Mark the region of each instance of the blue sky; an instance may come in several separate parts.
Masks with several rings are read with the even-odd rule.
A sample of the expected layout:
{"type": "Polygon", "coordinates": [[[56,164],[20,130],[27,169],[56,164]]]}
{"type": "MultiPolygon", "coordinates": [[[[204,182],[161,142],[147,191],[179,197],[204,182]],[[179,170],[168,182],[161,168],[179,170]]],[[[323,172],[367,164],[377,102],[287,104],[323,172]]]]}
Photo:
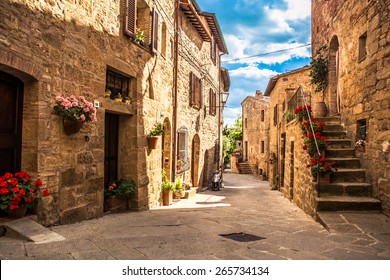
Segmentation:
{"type": "Polygon", "coordinates": [[[311,43],[311,0],[196,0],[203,11],[216,14],[230,54],[222,57],[222,66],[228,68],[231,80],[230,95],[224,113],[225,124],[232,124],[241,110],[241,103],[246,96],[253,96],[258,89],[264,92],[270,78],[278,74],[287,72],[310,64],[311,47],[296,48],[311,43]],[[264,55],[242,60],[234,60],[241,58],[285,49],[293,49],[288,51],[268,55],[264,55]]]}

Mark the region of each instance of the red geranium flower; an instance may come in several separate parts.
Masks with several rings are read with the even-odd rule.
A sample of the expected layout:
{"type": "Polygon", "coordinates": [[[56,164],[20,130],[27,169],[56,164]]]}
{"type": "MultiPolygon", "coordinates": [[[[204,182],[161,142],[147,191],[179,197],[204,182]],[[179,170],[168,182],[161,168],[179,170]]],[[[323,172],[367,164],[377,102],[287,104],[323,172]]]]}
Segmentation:
{"type": "Polygon", "coordinates": [[[320,162],[325,162],[326,160],[326,158],[322,157],[320,160],[320,162]]]}
{"type": "Polygon", "coordinates": [[[42,190],[44,191],[42,192],[44,196],[49,196],[49,191],[45,189],[46,190],[42,190]]]}
{"type": "Polygon", "coordinates": [[[25,202],[27,203],[31,203],[32,201],[32,199],[30,198],[25,198],[25,202]]]}
{"type": "Polygon", "coordinates": [[[38,178],[35,182],[35,183],[37,187],[41,187],[42,185],[42,181],[39,179],[38,178]]]}
{"type": "Polygon", "coordinates": [[[303,150],[307,150],[307,145],[303,145],[302,148],[303,150]]]}
{"type": "Polygon", "coordinates": [[[0,194],[5,195],[6,195],[10,192],[8,188],[1,188],[0,190],[0,194]]]}
{"type": "Polygon", "coordinates": [[[325,169],[329,169],[330,167],[330,165],[326,163],[325,166],[324,164],[325,169]]]}
{"type": "Polygon", "coordinates": [[[3,188],[7,188],[8,187],[8,183],[5,181],[1,181],[0,183],[0,187],[3,188]]]}
{"type": "Polygon", "coordinates": [[[13,178],[9,180],[9,183],[14,186],[15,186],[20,182],[15,178],[13,178]]]}
{"type": "Polygon", "coordinates": [[[313,137],[314,137],[312,132],[308,132],[308,135],[307,135],[309,139],[313,139],[313,137]]]}
{"type": "Polygon", "coordinates": [[[11,190],[15,193],[16,193],[20,191],[20,188],[19,187],[15,187],[11,190]]]}
{"type": "Polygon", "coordinates": [[[24,190],[20,190],[19,192],[19,196],[24,196],[26,194],[24,190]]]}

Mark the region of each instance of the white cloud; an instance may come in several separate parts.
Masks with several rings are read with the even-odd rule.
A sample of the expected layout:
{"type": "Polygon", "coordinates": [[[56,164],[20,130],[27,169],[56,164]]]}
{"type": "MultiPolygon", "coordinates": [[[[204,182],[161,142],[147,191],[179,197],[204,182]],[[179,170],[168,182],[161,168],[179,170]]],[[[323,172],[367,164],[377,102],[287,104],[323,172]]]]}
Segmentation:
{"type": "Polygon", "coordinates": [[[272,70],[266,69],[260,69],[253,65],[250,65],[246,67],[241,67],[237,69],[233,70],[230,70],[229,73],[231,77],[242,77],[248,79],[255,79],[259,80],[264,78],[268,78],[276,75],[280,73],[277,72],[272,70]]]}
{"type": "Polygon", "coordinates": [[[311,12],[311,0],[284,0],[287,5],[287,10],[275,9],[269,7],[265,5],[264,10],[270,20],[272,20],[275,24],[271,29],[272,32],[279,33],[283,33],[285,32],[290,33],[295,31],[290,25],[287,21],[293,21],[302,20],[310,16],[311,12]]]}
{"type": "Polygon", "coordinates": [[[223,60],[224,61],[229,64],[233,64],[238,63],[237,59],[242,59],[238,62],[250,65],[255,65],[261,63],[271,65],[278,63],[282,63],[291,59],[295,57],[307,58],[311,57],[311,51],[309,47],[297,48],[303,45],[303,43],[252,43],[245,39],[240,39],[233,35],[228,35],[228,42],[231,55],[225,56],[223,60]],[[288,50],[288,51],[279,52],[271,54],[266,54],[281,50],[288,50]],[[256,56],[260,54],[264,54],[265,55],[256,56]]]}
{"type": "Polygon", "coordinates": [[[237,119],[239,113],[240,115],[241,113],[241,107],[236,107],[232,108],[225,108],[223,113],[224,115],[224,125],[229,125],[229,126],[233,125],[235,120],[237,119]]]}

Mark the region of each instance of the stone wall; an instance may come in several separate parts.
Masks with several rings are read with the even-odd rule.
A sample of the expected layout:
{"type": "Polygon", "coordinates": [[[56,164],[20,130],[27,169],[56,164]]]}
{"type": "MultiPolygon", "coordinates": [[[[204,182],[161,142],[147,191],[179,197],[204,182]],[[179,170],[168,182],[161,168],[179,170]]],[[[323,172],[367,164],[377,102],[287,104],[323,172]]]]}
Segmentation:
{"type": "Polygon", "coordinates": [[[248,155],[244,154],[246,153],[245,147],[243,158],[247,160],[255,174],[264,175],[268,176],[268,157],[269,137],[268,133],[269,129],[269,100],[265,98],[261,95],[249,96],[241,103],[242,107],[243,133],[244,148],[247,142],[248,146],[248,155]],[[262,148],[262,142],[263,144],[263,151],[262,148]]]}
{"type": "Polygon", "coordinates": [[[181,175],[185,182],[191,182],[200,189],[207,186],[208,180],[212,177],[213,173],[218,167],[218,161],[217,154],[219,135],[217,134],[222,132],[219,130],[218,115],[219,109],[217,106],[217,113],[213,115],[209,113],[209,104],[210,106],[209,93],[210,88],[217,93],[217,97],[216,104],[219,105],[219,57],[217,57],[217,62],[214,66],[210,56],[210,42],[204,42],[198,32],[186,16],[182,12],[180,20],[182,32],[180,33],[179,52],[179,81],[178,88],[179,96],[177,129],[184,127],[188,129],[188,156],[190,161],[193,157],[193,153],[199,154],[198,172],[193,179],[190,169],[181,175]],[[196,108],[190,105],[190,73],[192,72],[202,80],[202,97],[201,108],[196,108]],[[199,150],[193,150],[199,146],[193,146],[193,139],[199,136],[200,143],[199,150]]]}
{"type": "Polygon", "coordinates": [[[337,95],[340,101],[340,114],[349,136],[354,141],[359,140],[358,128],[362,122],[366,122],[367,128],[366,151],[360,157],[362,166],[367,169],[366,180],[373,184],[375,196],[383,202],[383,210],[388,214],[390,210],[390,174],[387,162],[390,156],[390,94],[389,90],[390,82],[389,62],[390,58],[390,40],[389,27],[390,21],[389,8],[390,0],[372,1],[360,1],[356,0],[350,1],[326,1],[312,0],[312,40],[313,52],[321,45],[327,45],[329,49],[330,72],[329,77],[329,85],[326,91],[326,100],[331,113],[337,113],[337,95]],[[365,52],[358,54],[364,44],[364,40],[366,44],[365,52]],[[337,76],[336,65],[339,67],[337,76]]]}
{"type": "MultiPolygon", "coordinates": [[[[22,169],[40,177],[52,195],[43,200],[44,210],[39,213],[43,224],[68,223],[101,216],[103,211],[104,151],[104,122],[106,112],[119,115],[119,125],[118,178],[126,178],[136,180],[138,187],[134,208],[145,209],[159,205],[161,189],[161,142],[159,149],[151,151],[147,148],[146,135],[150,127],[164,118],[172,119],[172,75],[173,61],[169,46],[167,57],[152,55],[148,48],[140,46],[123,34],[123,11],[121,7],[122,1],[85,1],[81,2],[59,1],[8,0],[0,2],[0,69],[18,77],[25,83],[23,121],[22,169]],[[96,122],[84,126],[78,134],[66,136],[63,131],[60,117],[53,112],[54,98],[58,95],[84,95],[88,101],[100,101],[96,122]],[[131,106],[104,98],[107,67],[131,78],[131,106]]],[[[164,6],[155,6],[160,12],[160,33],[162,21],[165,21],[170,31],[167,39],[169,44],[173,31],[172,19],[165,16],[173,14],[173,3],[164,1],[164,6]]],[[[153,1],[144,1],[149,8],[153,8],[153,1]]]]}
{"type": "MultiPolygon", "coordinates": [[[[119,121],[118,158],[118,177],[135,180],[138,188],[136,193],[131,199],[131,207],[138,210],[152,208],[161,205],[161,181],[162,161],[165,169],[170,170],[172,158],[177,152],[172,152],[174,132],[173,108],[174,70],[173,55],[175,1],[138,0],[138,26],[144,29],[146,38],[142,46],[124,34],[124,0],[76,1],[63,1],[5,0],[0,3],[0,70],[19,78],[24,82],[22,153],[22,169],[41,178],[52,194],[42,201],[43,207],[39,214],[40,221],[44,224],[61,224],[99,217],[103,214],[103,202],[105,143],[105,117],[108,113],[118,115],[119,121]],[[84,126],[79,133],[68,137],[64,134],[60,117],[53,112],[54,98],[58,96],[83,95],[90,101],[98,101],[100,105],[97,111],[97,121],[84,126]],[[106,72],[107,68],[129,78],[131,104],[119,103],[104,96],[106,88],[106,72]],[[154,8],[159,15],[158,36],[159,40],[157,53],[152,53],[149,48],[150,32],[147,28],[151,20],[150,13],[154,8]],[[165,136],[159,142],[157,149],[149,149],[146,136],[156,122],[164,122],[165,136]]],[[[199,159],[196,168],[199,172],[193,176],[201,188],[217,167],[219,120],[218,113],[211,116],[203,106],[210,103],[208,93],[210,87],[219,94],[219,56],[215,67],[210,57],[210,43],[203,40],[188,19],[181,13],[181,29],[179,41],[178,108],[177,128],[186,127],[188,131],[189,160],[192,159],[192,139],[199,139],[195,153],[199,159]],[[199,111],[189,106],[189,74],[192,70],[203,80],[203,104],[199,111]]],[[[185,181],[191,181],[191,169],[182,174],[185,181]]]]}
{"type": "Polygon", "coordinates": [[[301,129],[294,119],[289,121],[285,112],[290,109],[293,110],[296,108],[289,108],[288,103],[301,85],[306,95],[310,95],[312,91],[309,79],[309,67],[305,67],[286,73],[271,78],[264,96],[270,96],[270,112],[269,116],[270,120],[269,141],[269,179],[270,187],[278,190],[295,203],[307,213],[314,216],[316,191],[312,184],[312,176],[306,166],[309,159],[307,153],[302,151],[303,142],[301,129]],[[277,118],[274,120],[276,105],[277,107],[277,118]]]}

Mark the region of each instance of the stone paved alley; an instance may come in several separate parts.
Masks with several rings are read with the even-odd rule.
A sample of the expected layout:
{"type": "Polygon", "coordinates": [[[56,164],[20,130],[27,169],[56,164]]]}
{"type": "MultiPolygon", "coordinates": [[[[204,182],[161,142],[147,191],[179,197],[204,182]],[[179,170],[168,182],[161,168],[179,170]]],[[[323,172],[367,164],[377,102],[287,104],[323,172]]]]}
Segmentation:
{"type": "Polygon", "coordinates": [[[267,182],[261,181],[253,175],[224,174],[225,186],[220,192],[205,191],[188,200],[182,200],[171,206],[149,211],[108,214],[101,218],[68,225],[55,226],[50,229],[65,238],[61,241],[39,244],[29,241],[4,236],[0,238],[0,259],[185,259],[252,259],[275,260],[293,259],[297,260],[340,259],[390,259],[390,219],[380,213],[353,213],[331,214],[333,223],[328,225],[329,231],[276,191],[271,191],[267,182]],[[220,235],[242,232],[264,238],[256,241],[242,242],[229,239],[220,235]]]}

